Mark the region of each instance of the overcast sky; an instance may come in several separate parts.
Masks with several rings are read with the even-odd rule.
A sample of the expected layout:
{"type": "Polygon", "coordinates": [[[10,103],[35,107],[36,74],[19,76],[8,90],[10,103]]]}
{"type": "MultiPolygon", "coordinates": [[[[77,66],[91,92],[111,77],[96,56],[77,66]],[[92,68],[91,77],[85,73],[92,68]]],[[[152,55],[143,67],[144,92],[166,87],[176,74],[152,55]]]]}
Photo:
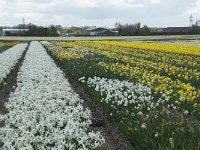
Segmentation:
{"type": "Polygon", "coordinates": [[[25,18],[25,23],[33,23],[39,25],[48,25],[53,24],[65,26],[81,26],[88,25],[105,26],[110,27],[114,26],[115,22],[127,23],[131,23],[140,22],[149,26],[165,27],[170,26],[189,26],[189,18],[190,14],[193,14],[194,20],[200,19],[200,0],[0,0],[0,25],[14,25],[22,23],[23,18],[25,18]]]}

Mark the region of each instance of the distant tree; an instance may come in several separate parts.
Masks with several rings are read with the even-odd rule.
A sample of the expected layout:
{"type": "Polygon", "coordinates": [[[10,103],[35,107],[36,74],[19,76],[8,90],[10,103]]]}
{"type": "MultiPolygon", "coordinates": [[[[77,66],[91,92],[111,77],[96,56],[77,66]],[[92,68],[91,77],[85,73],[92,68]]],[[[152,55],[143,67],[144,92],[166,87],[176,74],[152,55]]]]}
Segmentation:
{"type": "Polygon", "coordinates": [[[15,26],[14,27],[14,28],[19,29],[25,29],[26,27],[27,26],[23,24],[19,24],[15,26]]]}
{"type": "Polygon", "coordinates": [[[49,28],[50,36],[59,36],[58,29],[56,26],[52,25],[50,25],[49,28]]]}
{"type": "Polygon", "coordinates": [[[141,23],[139,22],[137,23],[135,23],[136,35],[139,35],[140,33],[140,29],[141,23]]]}
{"type": "Polygon", "coordinates": [[[73,30],[72,29],[68,29],[67,28],[66,33],[73,33],[73,30]]]}
{"type": "Polygon", "coordinates": [[[39,36],[39,34],[38,27],[36,25],[32,24],[28,24],[27,27],[29,30],[29,35],[32,36],[39,36]]]}
{"type": "Polygon", "coordinates": [[[119,33],[119,35],[122,35],[123,26],[119,23],[121,22],[116,22],[115,25],[115,27],[119,33]]]}
{"type": "Polygon", "coordinates": [[[158,28],[156,27],[152,27],[151,29],[150,27],[150,32],[158,32],[158,28]]]}
{"type": "Polygon", "coordinates": [[[29,36],[50,36],[49,29],[45,27],[41,26],[38,26],[33,24],[29,24],[27,25],[26,26],[28,30],[29,28],[29,36]]]}
{"type": "Polygon", "coordinates": [[[0,26],[0,34],[2,32],[3,28],[4,27],[0,26]]]}
{"type": "Polygon", "coordinates": [[[192,30],[193,34],[200,34],[200,27],[197,21],[196,22],[196,23],[192,25],[192,30]]]}
{"type": "Polygon", "coordinates": [[[144,25],[140,30],[140,34],[143,35],[149,35],[151,31],[151,29],[146,25],[144,25]]]}
{"type": "MultiPolygon", "coordinates": [[[[121,23],[117,22],[116,21],[115,27],[119,33],[119,35],[130,36],[136,35],[140,35],[141,33],[141,24],[142,23],[138,22],[134,24],[126,24],[122,25],[121,23]]],[[[144,31],[145,29],[145,34],[148,33],[149,33],[147,29],[147,26],[145,26],[144,31]]],[[[144,35],[144,32],[143,33],[144,35]]]]}

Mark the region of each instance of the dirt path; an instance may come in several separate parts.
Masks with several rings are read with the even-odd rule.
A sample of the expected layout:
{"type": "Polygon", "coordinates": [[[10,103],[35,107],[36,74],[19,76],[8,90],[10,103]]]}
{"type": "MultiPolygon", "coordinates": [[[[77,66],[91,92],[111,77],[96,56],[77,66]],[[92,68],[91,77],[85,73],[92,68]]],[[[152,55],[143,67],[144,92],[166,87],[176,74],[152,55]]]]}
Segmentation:
{"type": "MultiPolygon", "coordinates": [[[[17,85],[17,78],[18,72],[21,66],[29,46],[30,45],[28,45],[22,56],[19,60],[17,64],[16,64],[14,68],[11,72],[7,77],[4,82],[4,84],[1,88],[0,86],[0,114],[2,115],[6,113],[7,113],[7,111],[5,107],[5,104],[7,101],[11,92],[15,92],[14,91],[17,85]]],[[[4,126],[4,123],[2,122],[0,122],[0,127],[4,126]]]]}
{"type": "Polygon", "coordinates": [[[84,102],[83,104],[85,107],[90,109],[92,113],[92,124],[89,130],[96,131],[101,131],[101,132],[104,137],[106,142],[100,147],[96,150],[136,150],[133,147],[123,134],[121,134],[117,128],[106,119],[105,115],[103,115],[103,113],[95,104],[84,91],[75,81],[73,81],[60,65],[55,61],[54,61],[58,68],[59,67],[65,74],[66,79],[68,79],[69,83],[70,83],[72,88],[76,93],[80,95],[80,98],[84,100],[84,102]]]}

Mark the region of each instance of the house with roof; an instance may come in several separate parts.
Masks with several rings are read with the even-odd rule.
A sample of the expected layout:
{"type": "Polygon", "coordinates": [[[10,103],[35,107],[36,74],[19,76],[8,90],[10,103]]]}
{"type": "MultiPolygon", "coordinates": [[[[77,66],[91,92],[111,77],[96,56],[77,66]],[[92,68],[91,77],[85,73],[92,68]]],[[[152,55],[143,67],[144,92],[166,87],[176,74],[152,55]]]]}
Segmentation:
{"type": "Polygon", "coordinates": [[[108,29],[100,27],[96,28],[88,29],[84,30],[82,34],[88,36],[117,36],[118,35],[118,31],[115,31],[108,29]]]}
{"type": "Polygon", "coordinates": [[[165,30],[163,32],[167,34],[187,34],[192,32],[192,27],[168,27],[163,29],[165,30]]]}
{"type": "Polygon", "coordinates": [[[29,29],[3,29],[2,31],[2,35],[6,36],[19,35],[26,35],[29,31],[29,29]]]}

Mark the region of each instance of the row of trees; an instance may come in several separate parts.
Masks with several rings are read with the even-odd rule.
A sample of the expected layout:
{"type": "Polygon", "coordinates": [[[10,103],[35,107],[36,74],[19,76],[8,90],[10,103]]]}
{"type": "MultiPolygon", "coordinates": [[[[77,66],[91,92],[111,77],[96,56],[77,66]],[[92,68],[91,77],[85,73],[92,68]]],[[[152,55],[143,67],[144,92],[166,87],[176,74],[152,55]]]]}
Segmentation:
{"type": "Polygon", "coordinates": [[[151,28],[146,25],[145,25],[141,27],[141,23],[139,22],[138,22],[134,24],[122,24],[118,22],[115,25],[115,27],[119,33],[119,35],[125,36],[129,36],[146,35],[161,35],[182,34],[200,34],[200,21],[195,21],[197,22],[190,27],[184,27],[182,28],[187,28],[186,31],[173,31],[169,32],[164,30],[167,28],[162,28],[162,30],[157,30],[160,28],[151,28]]]}
{"type": "Polygon", "coordinates": [[[200,34],[200,22],[199,24],[200,21],[196,21],[196,23],[192,25],[192,32],[195,34],[200,34]]]}
{"type": "Polygon", "coordinates": [[[39,26],[32,24],[28,24],[26,28],[29,29],[29,36],[59,36],[59,33],[58,33],[60,26],[57,26],[51,25],[48,27],[39,26]]]}
{"type": "Polygon", "coordinates": [[[21,24],[11,27],[3,27],[3,28],[22,29],[29,29],[29,32],[26,32],[16,33],[16,35],[33,36],[59,36],[59,31],[60,31],[62,27],[59,25],[51,25],[47,27],[39,26],[38,26],[34,24],[29,24],[23,25],[25,24],[21,24]]]}
{"type": "MultiPolygon", "coordinates": [[[[16,26],[12,27],[0,27],[0,31],[4,28],[24,29],[29,29],[29,32],[25,32],[17,33],[17,35],[34,36],[46,36],[73,35],[79,36],[82,35],[82,34],[85,29],[92,28],[89,26],[79,27],[71,26],[73,27],[64,28],[60,25],[51,25],[46,27],[42,26],[38,26],[30,23],[30,24],[23,25],[25,24],[20,24],[16,26]]],[[[126,36],[148,35],[155,35],[182,34],[200,34],[200,21],[198,22],[197,22],[190,27],[187,27],[189,31],[181,33],[175,31],[173,32],[165,32],[165,29],[163,28],[151,28],[146,25],[141,26],[141,23],[139,22],[132,24],[122,24],[119,22],[118,21],[115,25],[115,31],[116,29],[119,33],[119,35],[126,36]]]]}
{"type": "Polygon", "coordinates": [[[25,28],[29,29],[29,36],[59,36],[59,31],[62,27],[59,25],[51,25],[47,27],[39,26],[33,24],[29,24],[25,26],[25,28]]]}
{"type": "Polygon", "coordinates": [[[89,28],[91,28],[94,26],[88,26],[78,27],[74,26],[68,27],[63,27],[60,25],[52,25],[44,27],[45,26],[39,26],[29,23],[31,24],[21,24],[14,26],[0,26],[0,31],[2,31],[2,29],[29,29],[29,32],[14,33],[16,34],[14,35],[21,36],[19,35],[28,36],[54,36],[65,35],[69,34],[70,35],[81,36],[81,33],[83,33],[83,31],[89,28]]]}
{"type": "Polygon", "coordinates": [[[151,31],[151,28],[146,25],[145,24],[142,28],[141,26],[141,23],[140,22],[133,24],[124,24],[124,25],[118,22],[115,25],[115,27],[119,33],[119,35],[125,36],[140,35],[149,35],[151,31]]]}

